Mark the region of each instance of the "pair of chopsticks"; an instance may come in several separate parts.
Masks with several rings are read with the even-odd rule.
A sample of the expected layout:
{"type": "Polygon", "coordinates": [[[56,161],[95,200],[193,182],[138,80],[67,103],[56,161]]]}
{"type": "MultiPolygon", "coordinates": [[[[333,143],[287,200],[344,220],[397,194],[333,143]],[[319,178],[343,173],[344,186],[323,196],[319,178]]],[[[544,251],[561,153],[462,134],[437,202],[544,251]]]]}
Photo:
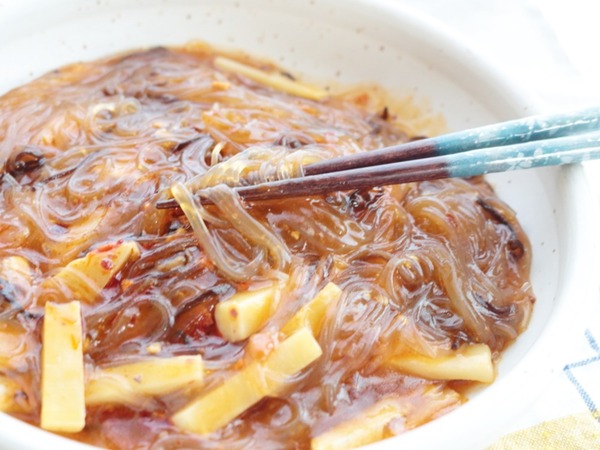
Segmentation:
{"type": "MultiPolygon", "coordinates": [[[[456,177],[468,177],[485,174],[538,167],[578,163],[588,160],[600,158],[600,106],[564,114],[540,115],[486,126],[392,146],[372,151],[345,156],[310,164],[303,168],[304,176],[300,177],[234,188],[241,197],[249,201],[256,201],[318,195],[338,191],[345,191],[411,182],[456,177]]],[[[163,200],[156,203],[156,208],[163,209],[178,207],[176,200],[163,200]]],[[[210,203],[199,191],[200,202],[210,203]]]]}

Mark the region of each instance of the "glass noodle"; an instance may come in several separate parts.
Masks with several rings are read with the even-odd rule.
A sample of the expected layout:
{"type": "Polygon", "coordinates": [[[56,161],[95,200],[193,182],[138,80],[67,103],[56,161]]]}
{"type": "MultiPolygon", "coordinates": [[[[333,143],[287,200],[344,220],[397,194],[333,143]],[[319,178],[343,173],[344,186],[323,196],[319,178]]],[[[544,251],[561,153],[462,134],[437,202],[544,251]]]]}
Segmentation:
{"type": "MultiPolygon", "coordinates": [[[[534,299],[529,280],[531,246],[512,210],[497,197],[483,178],[442,180],[279,201],[244,202],[229,186],[302,176],[302,165],[345,154],[382,147],[418,136],[423,131],[384,104],[385,98],[375,89],[352,89],[317,100],[292,95],[215,65],[215,51],[199,44],[177,49],[158,48],[64,67],[0,97],[0,158],[5,164],[0,197],[0,379],[16,388],[7,412],[36,425],[40,422],[44,304],[81,299],[62,284],[49,283],[72,260],[131,241],[140,248],[139,259],[128,261],[91,301],[81,301],[86,379],[104,369],[153,357],[201,355],[205,369],[203,385],[150,397],[134,396],[135,401],[87,406],[86,428],[70,437],[109,448],[310,448],[310,441],[392,396],[404,413],[386,425],[384,436],[395,435],[439,416],[463,403],[466,382],[422,377],[393,368],[389,362],[402,354],[441,359],[473,345],[485,344],[495,362],[528,323],[534,299]],[[171,417],[193,399],[206,394],[255,361],[263,361],[283,340],[282,327],[330,281],[342,289],[339,301],[327,308],[315,338],[323,354],[307,367],[284,379],[277,393],[264,398],[225,426],[204,436],[184,431],[174,424],[171,417]],[[215,307],[240,292],[261,290],[267,286],[278,287],[266,321],[249,339],[227,340],[215,322],[215,307]],[[174,196],[182,209],[156,210],[154,202],[174,196]],[[193,195],[200,189],[215,205],[201,206],[193,195]],[[20,273],[6,261],[26,261],[20,273]]],[[[290,79],[272,65],[236,55],[246,65],[290,79]]]]}

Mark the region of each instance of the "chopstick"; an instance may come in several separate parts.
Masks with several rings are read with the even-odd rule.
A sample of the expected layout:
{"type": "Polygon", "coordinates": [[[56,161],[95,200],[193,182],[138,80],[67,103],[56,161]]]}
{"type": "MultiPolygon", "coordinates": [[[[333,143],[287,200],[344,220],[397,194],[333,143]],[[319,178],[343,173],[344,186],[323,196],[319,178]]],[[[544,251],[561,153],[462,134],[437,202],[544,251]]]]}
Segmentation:
{"type": "MultiPolygon", "coordinates": [[[[326,194],[331,192],[361,189],[411,182],[456,177],[467,177],[528,168],[576,163],[600,157],[600,131],[594,133],[590,131],[600,130],[600,109],[596,107],[570,113],[537,116],[506,122],[388,147],[381,149],[332,159],[306,166],[302,177],[252,185],[234,187],[238,194],[247,201],[257,201],[326,194]]],[[[158,209],[178,207],[176,200],[165,200],[155,203],[158,209]]],[[[200,201],[207,204],[211,202],[199,192],[200,201]]]]}
{"type": "Polygon", "coordinates": [[[451,154],[478,149],[497,147],[535,141],[555,138],[584,133],[600,129],[600,107],[593,107],[566,113],[538,115],[451,133],[440,136],[397,145],[362,153],[355,154],[311,164],[304,169],[304,175],[311,175],[396,162],[451,154]]]}

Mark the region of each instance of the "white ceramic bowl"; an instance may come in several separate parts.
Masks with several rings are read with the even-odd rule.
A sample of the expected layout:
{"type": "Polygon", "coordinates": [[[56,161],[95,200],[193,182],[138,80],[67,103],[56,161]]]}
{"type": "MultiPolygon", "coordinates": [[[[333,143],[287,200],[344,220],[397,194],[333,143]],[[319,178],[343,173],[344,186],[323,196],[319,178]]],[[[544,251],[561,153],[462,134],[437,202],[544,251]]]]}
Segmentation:
{"type": "MultiPolygon", "coordinates": [[[[13,1],[0,5],[0,93],[61,65],[79,60],[89,60],[118,51],[155,45],[175,45],[198,39],[220,46],[238,48],[278,62],[301,76],[338,82],[377,82],[396,94],[429,100],[433,110],[444,114],[451,129],[458,129],[526,115],[535,112],[518,91],[440,26],[391,2],[367,0],[305,0],[283,1],[267,0],[81,1],[13,1]]],[[[483,448],[506,430],[505,425],[521,412],[544,385],[546,375],[552,367],[556,341],[568,328],[585,298],[591,298],[593,225],[588,215],[590,199],[579,167],[518,172],[490,177],[501,197],[517,210],[519,218],[531,238],[534,254],[532,279],[538,300],[530,327],[506,353],[499,367],[499,376],[493,385],[473,395],[471,401],[454,412],[404,435],[372,445],[378,449],[409,448],[446,448],[453,442],[463,448],[483,448]]],[[[5,450],[58,448],[77,450],[85,447],[0,414],[0,448],[5,450]]]]}

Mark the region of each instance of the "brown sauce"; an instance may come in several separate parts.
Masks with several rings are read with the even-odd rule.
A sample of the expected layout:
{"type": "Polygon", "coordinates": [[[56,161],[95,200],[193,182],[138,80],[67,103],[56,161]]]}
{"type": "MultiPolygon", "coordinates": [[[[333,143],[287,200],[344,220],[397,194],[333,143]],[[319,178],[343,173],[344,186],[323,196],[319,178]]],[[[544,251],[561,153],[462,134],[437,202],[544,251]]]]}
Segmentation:
{"type": "Polygon", "coordinates": [[[526,326],[534,300],[529,278],[531,252],[528,240],[512,212],[482,178],[443,180],[318,197],[244,204],[244,211],[271,235],[273,244],[263,245],[231,224],[225,207],[207,207],[211,237],[240,276],[234,280],[209,259],[180,210],[156,211],[153,203],[167,197],[174,182],[186,182],[235,156],[243,163],[261,161],[249,178],[264,179],[289,166],[409,140],[392,110],[374,111],[364,107],[364,97],[334,96],[317,101],[292,96],[213,67],[214,53],[206,50],[160,48],[62,68],[0,97],[0,158],[5,163],[0,193],[0,259],[19,255],[29,263],[34,274],[29,285],[0,279],[0,331],[18,343],[0,358],[0,374],[19,385],[11,414],[37,426],[40,420],[41,332],[45,302],[66,295],[48,289],[44,282],[72,260],[127,239],[139,243],[142,257],[121,269],[93,302],[82,303],[86,371],[152,356],[201,355],[208,371],[204,385],[192,392],[177,392],[127,405],[112,404],[88,407],[85,430],[67,436],[95,445],[117,448],[309,448],[310,440],[389,395],[405,399],[411,414],[388,424],[387,434],[396,434],[433,419],[460,405],[464,397],[449,402],[436,394],[457,385],[464,392],[464,382],[422,379],[390,368],[385,361],[409,351],[431,357],[448,354],[469,344],[487,344],[495,360],[526,326]],[[344,291],[335,309],[328,310],[317,338],[324,354],[294,378],[278,396],[264,398],[226,426],[205,437],[181,431],[170,421],[173,413],[244,366],[262,346],[258,339],[275,332],[328,282],[334,282],[344,291]],[[236,293],[271,281],[286,280],[280,303],[255,340],[230,343],[221,336],[214,320],[214,307],[236,293]]]}

